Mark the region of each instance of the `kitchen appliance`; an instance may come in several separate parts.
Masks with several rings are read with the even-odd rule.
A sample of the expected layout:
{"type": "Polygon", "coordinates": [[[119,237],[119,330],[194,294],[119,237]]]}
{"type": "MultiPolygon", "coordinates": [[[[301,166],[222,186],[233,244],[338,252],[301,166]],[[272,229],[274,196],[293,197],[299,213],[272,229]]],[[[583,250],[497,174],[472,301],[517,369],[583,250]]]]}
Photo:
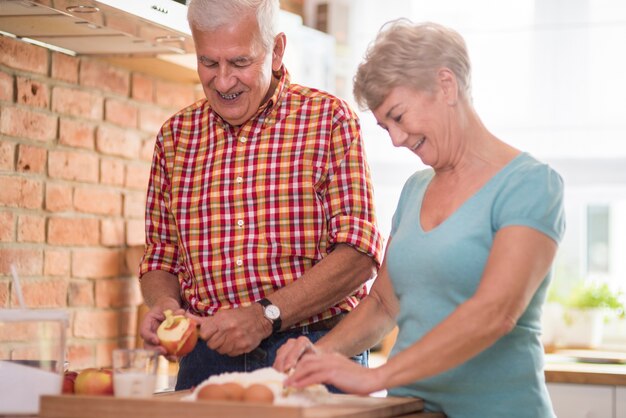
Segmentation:
{"type": "Polygon", "coordinates": [[[67,312],[62,310],[0,309],[0,341],[3,345],[0,355],[0,415],[13,414],[38,414],[41,395],[59,395],[61,391],[65,366],[66,332],[69,318],[67,312]]]}
{"type": "Polygon", "coordinates": [[[187,7],[179,2],[170,0],[17,0],[0,0],[0,31],[7,35],[74,55],[133,55],[184,54],[193,52],[193,43],[186,17],[187,7]]]}

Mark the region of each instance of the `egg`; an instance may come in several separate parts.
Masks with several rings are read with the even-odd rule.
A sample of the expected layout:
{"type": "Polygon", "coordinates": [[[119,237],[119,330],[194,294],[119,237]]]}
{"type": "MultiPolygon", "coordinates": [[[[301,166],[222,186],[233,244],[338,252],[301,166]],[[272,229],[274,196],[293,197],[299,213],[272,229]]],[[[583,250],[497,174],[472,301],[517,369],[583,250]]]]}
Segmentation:
{"type": "Polygon", "coordinates": [[[271,389],[266,386],[262,384],[252,384],[246,388],[243,395],[243,399],[245,402],[264,403],[273,403],[274,395],[271,389]]]}
{"type": "Polygon", "coordinates": [[[227,383],[221,384],[221,388],[222,388],[226,396],[227,400],[237,401],[241,401],[243,399],[245,390],[243,386],[238,383],[234,382],[229,382],[227,383]]]}
{"type": "Polygon", "coordinates": [[[219,384],[208,384],[203,386],[198,390],[197,395],[197,400],[227,400],[227,394],[223,387],[223,385],[219,384]]]}

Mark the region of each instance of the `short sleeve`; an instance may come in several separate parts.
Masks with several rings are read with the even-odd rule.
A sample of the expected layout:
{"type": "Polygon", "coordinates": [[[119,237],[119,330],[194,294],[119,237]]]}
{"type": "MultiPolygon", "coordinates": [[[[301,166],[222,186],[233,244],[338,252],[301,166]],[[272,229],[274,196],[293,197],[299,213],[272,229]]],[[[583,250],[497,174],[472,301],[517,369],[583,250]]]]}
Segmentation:
{"type": "Polygon", "coordinates": [[[492,227],[496,231],[507,226],[516,225],[527,226],[545,234],[558,243],[562,240],[565,229],[565,220],[563,200],[564,183],[560,175],[547,165],[530,158],[524,165],[510,173],[505,180],[505,184],[495,201],[493,210],[492,227]]]}

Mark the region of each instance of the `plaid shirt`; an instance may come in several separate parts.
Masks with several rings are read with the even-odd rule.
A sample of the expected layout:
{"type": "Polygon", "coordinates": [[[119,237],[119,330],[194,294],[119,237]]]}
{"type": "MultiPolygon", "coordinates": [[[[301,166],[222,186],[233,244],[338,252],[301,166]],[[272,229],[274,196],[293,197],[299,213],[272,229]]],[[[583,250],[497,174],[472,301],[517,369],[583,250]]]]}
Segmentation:
{"type": "MultiPolygon", "coordinates": [[[[284,69],[274,94],[249,121],[239,127],[228,125],[204,99],[177,113],[166,122],[157,137],[147,197],[146,218],[146,248],[140,269],[140,276],[151,270],[162,270],[178,276],[183,300],[194,313],[205,314],[249,304],[296,280],[340,243],[345,243],[372,257],[379,265],[382,257],[382,239],[376,226],[371,183],[362,145],[358,119],[346,103],[326,93],[290,83],[288,72],[284,69]]],[[[352,309],[365,294],[364,287],[337,305],[298,325],[318,321],[352,309]]]]}

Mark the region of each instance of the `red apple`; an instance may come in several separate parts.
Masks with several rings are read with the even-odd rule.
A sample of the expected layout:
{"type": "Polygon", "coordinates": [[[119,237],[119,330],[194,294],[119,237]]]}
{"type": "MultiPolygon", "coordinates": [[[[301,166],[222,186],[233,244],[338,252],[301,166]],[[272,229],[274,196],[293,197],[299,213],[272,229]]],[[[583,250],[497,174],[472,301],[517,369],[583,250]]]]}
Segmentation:
{"type": "Polygon", "coordinates": [[[76,378],[78,374],[78,372],[74,371],[65,371],[64,374],[63,384],[62,389],[62,393],[65,394],[73,394],[74,392],[74,387],[76,378]]]}
{"type": "Polygon", "coordinates": [[[197,325],[195,321],[182,315],[174,315],[170,309],[164,311],[165,319],[159,326],[157,330],[157,335],[160,340],[160,344],[166,349],[168,355],[173,356],[183,356],[192,351],[196,344],[198,338],[197,325]]]}
{"type": "Polygon", "coordinates": [[[102,368],[98,369],[94,368],[88,368],[79,372],[74,383],[74,391],[76,394],[93,395],[113,395],[113,385],[112,370],[102,368]]]}

